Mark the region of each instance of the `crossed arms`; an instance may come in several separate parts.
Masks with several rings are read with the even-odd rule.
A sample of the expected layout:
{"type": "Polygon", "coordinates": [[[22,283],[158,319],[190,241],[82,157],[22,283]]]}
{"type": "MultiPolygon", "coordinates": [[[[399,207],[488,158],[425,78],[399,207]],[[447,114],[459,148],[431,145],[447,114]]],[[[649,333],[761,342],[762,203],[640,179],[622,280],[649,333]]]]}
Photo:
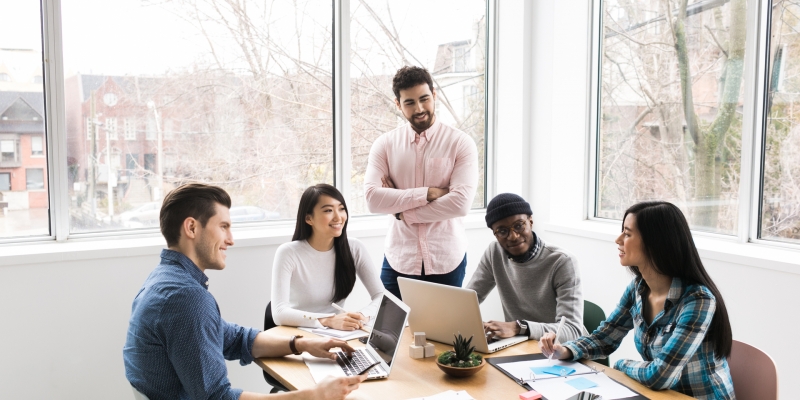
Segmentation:
{"type": "Polygon", "coordinates": [[[384,135],[373,143],[365,176],[365,195],[370,212],[390,214],[402,213],[403,219],[409,224],[437,222],[466,215],[471,207],[477,187],[478,170],[477,161],[477,148],[470,138],[465,135],[455,143],[456,149],[453,169],[449,179],[449,186],[444,188],[430,187],[402,187],[397,171],[390,171],[389,152],[384,135]]]}

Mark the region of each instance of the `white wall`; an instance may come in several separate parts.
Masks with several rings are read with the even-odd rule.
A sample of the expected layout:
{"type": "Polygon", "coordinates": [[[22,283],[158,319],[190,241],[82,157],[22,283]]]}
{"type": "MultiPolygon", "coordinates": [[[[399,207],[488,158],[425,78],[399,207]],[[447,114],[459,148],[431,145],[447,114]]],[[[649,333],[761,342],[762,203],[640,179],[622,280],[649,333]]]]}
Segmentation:
{"type": "MultiPolygon", "coordinates": [[[[590,60],[589,37],[591,0],[563,0],[556,2],[525,2],[525,26],[530,26],[531,35],[525,35],[525,51],[530,54],[531,85],[527,87],[525,110],[530,112],[533,146],[529,154],[535,168],[525,185],[533,202],[535,229],[547,240],[564,248],[576,255],[579,260],[585,298],[599,304],[607,314],[614,308],[631,277],[618,262],[614,239],[620,228],[618,223],[609,224],[586,220],[588,154],[587,73],[590,60]]],[[[800,284],[800,251],[747,243],[695,234],[695,240],[706,267],[724,296],[732,323],[734,339],[746,342],[762,349],[772,356],[778,366],[781,398],[794,398],[792,377],[800,376],[800,349],[791,344],[800,327],[795,309],[800,305],[796,292],[800,284]]],[[[621,358],[641,359],[629,338],[612,357],[612,361],[621,358]]]]}

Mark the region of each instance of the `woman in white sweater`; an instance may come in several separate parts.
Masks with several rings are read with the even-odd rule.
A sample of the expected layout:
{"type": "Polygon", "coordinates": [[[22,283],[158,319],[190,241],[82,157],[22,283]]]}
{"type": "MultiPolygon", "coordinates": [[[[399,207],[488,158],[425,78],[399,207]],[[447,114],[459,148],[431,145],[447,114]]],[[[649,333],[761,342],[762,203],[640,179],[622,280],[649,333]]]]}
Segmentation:
{"type": "Polygon", "coordinates": [[[283,244],[278,249],[273,264],[271,300],[273,320],[279,325],[311,327],[328,327],[343,330],[353,330],[361,328],[376,312],[384,289],[364,244],[356,239],[348,239],[346,233],[348,215],[344,197],[335,187],[325,184],[319,184],[305,189],[300,201],[295,231],[291,242],[283,244]],[[372,302],[357,312],[338,313],[331,303],[342,306],[355,285],[357,275],[370,294],[372,302]]]}

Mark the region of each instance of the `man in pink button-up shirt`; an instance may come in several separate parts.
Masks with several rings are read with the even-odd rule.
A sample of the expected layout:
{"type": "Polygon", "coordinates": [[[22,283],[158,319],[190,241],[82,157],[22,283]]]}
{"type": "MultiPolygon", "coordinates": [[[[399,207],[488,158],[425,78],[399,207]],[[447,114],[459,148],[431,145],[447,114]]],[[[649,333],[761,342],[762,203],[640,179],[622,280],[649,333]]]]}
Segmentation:
{"type": "Polygon", "coordinates": [[[436,94],[431,77],[427,70],[417,67],[402,67],[392,79],[396,105],[409,123],[380,136],[372,146],[365,176],[365,191],[368,208],[371,212],[391,214],[396,218],[385,240],[385,255],[381,278],[385,288],[400,299],[400,293],[396,280],[400,276],[461,287],[465,273],[467,241],[461,218],[470,210],[476,192],[478,173],[477,147],[474,140],[461,131],[436,120],[435,111],[436,94]]]}

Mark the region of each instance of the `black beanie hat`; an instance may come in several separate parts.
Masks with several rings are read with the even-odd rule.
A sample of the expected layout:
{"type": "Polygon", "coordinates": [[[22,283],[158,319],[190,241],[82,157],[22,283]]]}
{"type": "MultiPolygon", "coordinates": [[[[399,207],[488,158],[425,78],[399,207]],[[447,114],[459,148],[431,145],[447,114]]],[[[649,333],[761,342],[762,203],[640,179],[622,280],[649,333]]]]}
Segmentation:
{"type": "Polygon", "coordinates": [[[487,207],[485,218],[487,225],[490,229],[495,222],[513,215],[523,214],[532,215],[532,211],[529,203],[520,196],[512,193],[502,193],[493,198],[489,203],[487,207]]]}

